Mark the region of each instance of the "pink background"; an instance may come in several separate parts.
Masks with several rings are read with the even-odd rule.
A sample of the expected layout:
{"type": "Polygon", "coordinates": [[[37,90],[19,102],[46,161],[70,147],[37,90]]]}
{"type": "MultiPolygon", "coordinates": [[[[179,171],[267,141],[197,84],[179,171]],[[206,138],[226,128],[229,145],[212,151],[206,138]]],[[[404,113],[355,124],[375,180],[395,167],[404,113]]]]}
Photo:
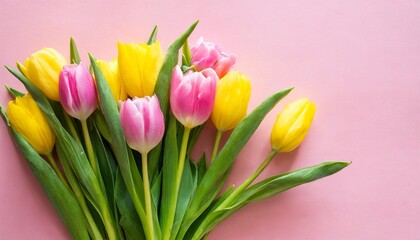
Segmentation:
{"type": "MultiPolygon", "coordinates": [[[[164,48],[194,21],[200,19],[200,23],[190,39],[192,43],[200,36],[218,43],[228,52],[235,53],[238,58],[236,68],[249,76],[253,86],[250,108],[252,109],[267,96],[283,88],[293,85],[297,88],[269,115],[236,161],[229,183],[239,184],[257,167],[269,150],[269,134],[276,115],[287,102],[306,96],[317,104],[318,110],[313,126],[301,148],[293,153],[280,155],[262,175],[265,177],[328,160],[352,161],[352,165],[336,175],[295,189],[267,200],[247,206],[217,227],[208,239],[420,239],[420,16],[420,2],[415,0],[397,1],[356,0],[352,1],[249,1],[232,0],[202,1],[120,1],[42,1],[2,1],[0,11],[0,65],[14,66],[15,61],[22,61],[33,52],[43,47],[53,47],[68,56],[68,42],[70,35],[75,38],[83,55],[88,51],[100,58],[112,58],[117,54],[116,41],[130,42],[146,40],[155,23],[159,25],[159,38],[164,48]]],[[[0,123],[0,239],[69,239],[69,235],[23,159],[12,142],[5,126],[0,123]]],[[[6,84],[19,89],[24,89],[3,67],[0,71],[0,86],[6,84]]],[[[4,107],[10,98],[2,86],[0,92],[0,102],[4,107]]],[[[214,136],[210,125],[208,133],[214,136]]]]}

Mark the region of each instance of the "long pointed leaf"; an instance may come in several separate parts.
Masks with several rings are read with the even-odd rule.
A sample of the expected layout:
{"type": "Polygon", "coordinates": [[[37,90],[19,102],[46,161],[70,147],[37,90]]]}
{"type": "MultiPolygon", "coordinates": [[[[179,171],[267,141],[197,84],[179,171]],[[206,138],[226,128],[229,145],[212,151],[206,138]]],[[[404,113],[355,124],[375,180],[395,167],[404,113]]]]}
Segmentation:
{"type": "Polygon", "coordinates": [[[349,163],[343,162],[327,162],[301,169],[284,174],[282,174],[268,178],[250,187],[240,194],[238,198],[228,207],[209,214],[208,218],[205,221],[204,226],[200,226],[202,230],[200,237],[204,236],[207,233],[223,220],[242,207],[252,202],[262,200],[300,185],[314,181],[336,173],[349,165],[349,163]]]}

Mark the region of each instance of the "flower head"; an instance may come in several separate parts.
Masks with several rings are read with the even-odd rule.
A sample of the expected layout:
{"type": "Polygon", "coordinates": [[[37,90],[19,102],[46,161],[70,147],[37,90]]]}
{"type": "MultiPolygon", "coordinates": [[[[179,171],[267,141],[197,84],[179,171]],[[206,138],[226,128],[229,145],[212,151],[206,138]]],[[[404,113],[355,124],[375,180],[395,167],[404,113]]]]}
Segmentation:
{"type": "Polygon", "coordinates": [[[59,53],[55,50],[51,48],[44,48],[34,53],[28,58],[25,60],[24,65],[18,63],[18,67],[27,78],[50,99],[55,101],[59,101],[59,92],[58,87],[59,75],[62,68],[66,63],[65,58],[59,53]]]}
{"type": "Polygon", "coordinates": [[[59,83],[60,99],[61,103],[64,108],[69,115],[80,120],[86,120],[93,112],[96,108],[97,104],[97,96],[96,87],[92,76],[89,71],[84,65],[80,64],[74,64],[72,65],[65,65],[60,75],[59,83]]]}
{"type": "Polygon", "coordinates": [[[216,84],[218,80],[218,77],[213,69],[206,69],[200,72],[188,72],[185,76],[182,72],[179,66],[176,66],[173,72],[170,95],[170,103],[173,114],[185,127],[192,128],[202,124],[208,119],[213,108],[215,96],[216,84]]]}
{"type": "Polygon", "coordinates": [[[137,44],[133,43],[129,44],[118,43],[118,63],[121,80],[125,90],[130,97],[141,97],[153,95],[155,86],[160,69],[162,65],[164,56],[158,41],[150,45],[146,44],[137,44]]]}
{"type": "Polygon", "coordinates": [[[231,69],[237,59],[234,55],[223,52],[221,48],[217,45],[211,42],[207,42],[202,39],[204,38],[199,38],[195,46],[191,48],[192,57],[191,61],[197,70],[201,71],[207,68],[211,68],[216,71],[217,75],[221,78],[231,69]]]}
{"type": "Polygon", "coordinates": [[[216,128],[221,131],[224,131],[232,129],[246,116],[251,90],[251,86],[247,76],[244,75],[237,71],[231,71],[221,79],[217,84],[215,102],[212,114],[212,120],[216,128]]]}
{"type": "Polygon", "coordinates": [[[287,105],[283,110],[277,117],[271,133],[271,143],[273,150],[281,152],[289,152],[293,150],[299,146],[308,132],[314,116],[316,108],[315,104],[311,102],[307,99],[300,99],[287,105]]]}
{"type": "Polygon", "coordinates": [[[11,126],[28,141],[28,142],[38,153],[43,154],[47,154],[51,152],[54,146],[55,142],[55,136],[44,114],[30,95],[28,94],[21,97],[16,97],[16,100],[8,102],[8,107],[6,113],[9,119],[11,126]]]}
{"type": "Polygon", "coordinates": [[[164,120],[162,110],[161,110],[157,96],[153,95],[152,97],[147,96],[143,98],[135,98],[131,100],[129,99],[121,103],[120,117],[122,128],[128,144],[132,148],[142,153],[147,153],[157,145],[162,139],[164,132],[164,120]]]}

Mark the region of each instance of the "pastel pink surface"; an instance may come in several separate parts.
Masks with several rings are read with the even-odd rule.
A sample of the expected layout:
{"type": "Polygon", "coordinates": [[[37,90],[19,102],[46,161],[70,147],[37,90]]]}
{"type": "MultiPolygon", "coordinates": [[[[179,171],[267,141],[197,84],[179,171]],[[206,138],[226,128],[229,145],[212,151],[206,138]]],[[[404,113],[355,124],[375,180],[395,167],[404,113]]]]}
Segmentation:
{"type": "MultiPolygon", "coordinates": [[[[420,182],[418,178],[420,170],[420,2],[415,0],[399,1],[332,1],[282,1],[272,0],[259,2],[247,0],[185,1],[178,3],[174,1],[89,1],[71,2],[44,0],[35,2],[2,1],[0,12],[0,53],[2,65],[14,66],[16,61],[23,61],[31,53],[43,47],[54,47],[68,57],[68,41],[70,36],[74,37],[85,60],[87,50],[99,58],[113,58],[117,55],[116,42],[145,41],[154,24],[159,24],[159,38],[164,48],[194,21],[200,19],[200,23],[191,38],[192,43],[201,36],[220,45],[226,51],[237,55],[237,63],[235,68],[248,75],[252,82],[253,90],[250,106],[251,110],[267,96],[283,88],[293,85],[297,88],[268,116],[237,160],[228,183],[238,185],[257,167],[269,150],[269,134],[276,115],[286,103],[301,97],[307,97],[317,104],[317,112],[313,125],[302,147],[290,154],[282,154],[262,173],[264,177],[329,160],[352,161],[352,165],[336,175],[292,190],[267,200],[247,206],[218,226],[208,239],[419,239],[420,205],[420,182]]],[[[70,239],[67,231],[24,160],[12,142],[4,124],[0,124],[0,239],[70,239]]],[[[5,84],[23,90],[22,86],[3,67],[0,71],[0,86],[5,84]]],[[[5,107],[10,98],[2,86],[0,93],[0,103],[5,107]]],[[[213,133],[210,125],[208,132],[213,133]]]]}

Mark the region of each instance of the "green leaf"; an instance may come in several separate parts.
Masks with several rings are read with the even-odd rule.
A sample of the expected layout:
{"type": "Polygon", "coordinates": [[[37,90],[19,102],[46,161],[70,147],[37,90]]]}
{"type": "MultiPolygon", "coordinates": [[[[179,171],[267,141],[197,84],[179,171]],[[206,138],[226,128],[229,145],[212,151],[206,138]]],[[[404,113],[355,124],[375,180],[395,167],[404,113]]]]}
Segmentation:
{"type": "Polygon", "coordinates": [[[189,227],[201,214],[210,204],[215,198],[224,184],[226,177],[226,173],[231,167],[238,154],[253,134],[268,112],[284,97],[294,88],[287,88],[271,96],[262,103],[237,125],[230,137],[215,159],[207,170],[202,180],[199,185],[186,214],[183,224],[179,233],[177,239],[182,239],[189,227]]]}
{"type": "Polygon", "coordinates": [[[160,217],[161,228],[163,233],[167,233],[172,227],[169,222],[170,222],[169,206],[171,203],[171,199],[175,196],[176,188],[174,183],[176,180],[176,170],[178,167],[178,157],[177,132],[176,118],[170,113],[169,120],[169,124],[167,125],[167,129],[164,146],[165,146],[164,152],[163,169],[162,187],[160,217]]]}
{"type": "Polygon", "coordinates": [[[73,64],[79,64],[81,61],[77,46],[73,38],[70,38],[70,62],[73,64]]]}
{"type": "Polygon", "coordinates": [[[115,193],[115,197],[119,211],[121,215],[120,218],[120,224],[125,232],[126,239],[135,240],[145,240],[146,238],[144,234],[142,225],[131,198],[127,190],[119,170],[118,169],[116,174],[115,193]]]}
{"type": "Polygon", "coordinates": [[[187,154],[189,154],[193,149],[201,133],[205,126],[205,124],[203,124],[191,130],[190,137],[190,141],[189,139],[187,150],[187,154]]]}
{"type": "Polygon", "coordinates": [[[346,162],[325,162],[314,166],[301,169],[292,172],[271,177],[264,180],[250,187],[242,192],[242,193],[235,202],[235,205],[252,202],[270,197],[274,195],[299,185],[320,179],[338,172],[350,164],[346,162]]]}
{"type": "Polygon", "coordinates": [[[197,172],[198,176],[197,183],[199,184],[203,178],[206,172],[207,168],[206,157],[204,153],[199,161],[198,160],[197,167],[197,172]]]}
{"type": "Polygon", "coordinates": [[[55,173],[54,171],[48,164],[32,147],[24,138],[11,127],[6,115],[1,107],[0,108],[1,114],[23,156],[25,157],[32,171],[53,205],[69,231],[73,238],[74,239],[90,239],[89,237],[86,220],[80,207],[72,194],[67,189],[55,173]]]}
{"type": "Polygon", "coordinates": [[[149,45],[153,44],[156,40],[157,35],[158,27],[156,24],[152,31],[148,40],[147,43],[149,45]]]}
{"type": "Polygon", "coordinates": [[[190,67],[191,65],[191,51],[188,44],[188,40],[186,40],[183,46],[183,58],[185,62],[185,64],[183,61],[183,65],[190,67]]]}
{"type": "Polygon", "coordinates": [[[14,97],[20,97],[25,95],[25,94],[21,92],[6,85],[5,86],[5,87],[10,94],[14,97]]]}
{"type": "Polygon", "coordinates": [[[100,110],[97,109],[92,115],[93,118],[95,122],[97,128],[103,137],[110,143],[112,142],[112,138],[107,125],[105,118],[103,114],[100,110]]]}
{"type": "Polygon", "coordinates": [[[198,177],[197,168],[193,162],[188,158],[186,160],[186,164],[184,164],[184,168],[181,182],[179,190],[175,216],[174,223],[172,229],[171,239],[175,239],[177,233],[181,225],[182,221],[187,209],[190,202],[191,198],[195,191],[197,187],[197,181],[198,177]]]}
{"type": "Polygon", "coordinates": [[[108,146],[103,142],[100,134],[95,124],[90,130],[89,134],[91,137],[91,141],[93,146],[100,170],[101,175],[103,180],[105,189],[106,191],[109,204],[115,208],[115,204],[114,197],[114,185],[115,181],[116,165],[114,157],[108,146]]]}
{"type": "Polygon", "coordinates": [[[204,236],[208,232],[213,229],[216,225],[236,211],[240,208],[252,202],[265,199],[297,186],[317,180],[336,173],[349,165],[349,163],[343,162],[325,162],[320,164],[291,172],[271,177],[259,182],[243,191],[235,201],[229,207],[210,213],[205,225],[201,226],[204,230],[200,237],[204,236]]]}
{"type": "Polygon", "coordinates": [[[161,172],[153,183],[151,189],[151,194],[154,205],[156,209],[160,209],[159,208],[161,193],[162,177],[163,173],[161,172]]]}

